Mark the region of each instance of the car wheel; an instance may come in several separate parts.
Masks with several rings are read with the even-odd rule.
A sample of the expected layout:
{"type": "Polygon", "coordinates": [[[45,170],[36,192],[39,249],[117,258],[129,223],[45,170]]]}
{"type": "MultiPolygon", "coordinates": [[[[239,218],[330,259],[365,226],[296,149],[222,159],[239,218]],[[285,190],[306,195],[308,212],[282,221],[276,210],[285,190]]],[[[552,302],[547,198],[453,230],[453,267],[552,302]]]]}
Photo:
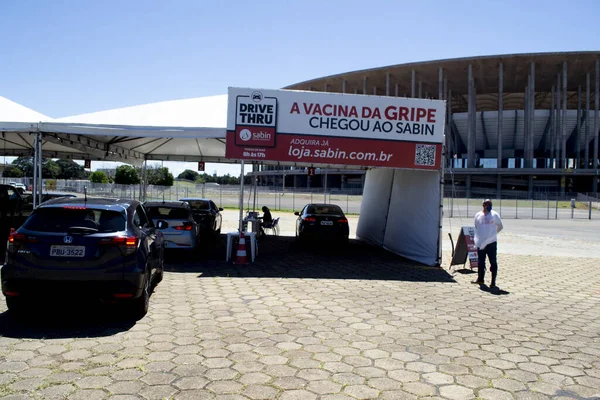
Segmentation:
{"type": "Polygon", "coordinates": [[[149,273],[147,272],[144,278],[144,285],[141,296],[133,300],[132,309],[132,313],[135,319],[138,320],[144,317],[148,311],[149,307],[150,293],[151,290],[150,277],[149,273]]]}

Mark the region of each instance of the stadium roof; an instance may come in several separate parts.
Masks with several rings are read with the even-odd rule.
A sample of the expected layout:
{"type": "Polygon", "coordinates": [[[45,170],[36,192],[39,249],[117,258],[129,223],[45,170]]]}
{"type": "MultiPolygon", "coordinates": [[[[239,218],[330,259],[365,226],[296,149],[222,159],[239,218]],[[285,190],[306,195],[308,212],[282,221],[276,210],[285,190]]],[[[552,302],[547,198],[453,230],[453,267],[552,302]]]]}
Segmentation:
{"type": "Polygon", "coordinates": [[[490,111],[498,109],[499,65],[503,65],[504,110],[524,109],[524,90],[527,85],[531,61],[535,63],[536,109],[550,109],[550,94],[552,87],[557,81],[557,74],[562,71],[563,62],[567,62],[569,101],[568,108],[577,108],[576,97],[578,85],[585,91],[586,83],[586,73],[590,73],[593,91],[596,60],[600,59],[600,51],[587,51],[585,52],[562,52],[497,55],[438,60],[394,65],[343,73],[314,79],[287,86],[285,89],[342,92],[343,82],[346,81],[346,92],[363,94],[364,79],[367,79],[367,94],[386,95],[386,78],[389,73],[390,88],[389,95],[394,96],[397,83],[399,96],[411,96],[412,70],[416,73],[416,91],[420,81],[422,85],[422,96],[438,98],[439,88],[439,68],[443,69],[444,79],[448,80],[447,85],[453,96],[453,112],[467,112],[466,95],[468,91],[468,68],[471,64],[477,95],[477,111],[490,111]]]}

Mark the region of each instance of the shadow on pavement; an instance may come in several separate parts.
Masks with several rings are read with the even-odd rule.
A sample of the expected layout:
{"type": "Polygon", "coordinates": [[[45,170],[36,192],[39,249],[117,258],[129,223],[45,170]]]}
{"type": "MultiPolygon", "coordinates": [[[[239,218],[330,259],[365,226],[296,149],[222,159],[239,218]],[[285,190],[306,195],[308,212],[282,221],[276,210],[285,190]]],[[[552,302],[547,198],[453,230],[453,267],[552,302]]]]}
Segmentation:
{"type": "Polygon", "coordinates": [[[233,277],[313,278],[318,279],[359,279],[437,282],[455,282],[451,275],[441,267],[429,267],[401,257],[380,248],[351,239],[347,246],[334,246],[322,242],[299,244],[294,237],[270,236],[260,240],[258,255],[255,262],[247,265],[236,265],[225,262],[225,238],[207,253],[198,252],[195,259],[182,262],[167,262],[165,268],[169,272],[198,273],[201,278],[222,276],[233,277]]]}
{"type": "Polygon", "coordinates": [[[493,289],[488,286],[484,284],[483,285],[479,285],[479,289],[482,291],[487,292],[493,295],[507,295],[511,293],[500,288],[497,288],[493,289]]]}
{"type": "Polygon", "coordinates": [[[13,338],[46,339],[96,337],[110,336],[120,332],[128,330],[135,325],[136,321],[125,314],[114,305],[108,305],[95,303],[89,304],[81,303],[77,305],[67,304],[60,302],[51,302],[35,308],[30,306],[16,313],[9,311],[0,314],[0,336],[13,338]]]}

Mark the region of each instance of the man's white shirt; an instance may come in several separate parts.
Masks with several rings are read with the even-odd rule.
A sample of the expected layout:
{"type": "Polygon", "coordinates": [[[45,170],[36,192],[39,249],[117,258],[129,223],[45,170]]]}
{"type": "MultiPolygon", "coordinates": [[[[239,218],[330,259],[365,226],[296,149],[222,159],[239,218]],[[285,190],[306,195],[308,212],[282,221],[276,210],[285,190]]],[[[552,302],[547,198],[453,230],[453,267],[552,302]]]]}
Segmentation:
{"type": "Polygon", "coordinates": [[[492,210],[486,215],[483,211],[479,211],[474,218],[474,223],[475,231],[474,242],[478,249],[483,249],[490,244],[497,241],[497,233],[501,231],[503,228],[502,220],[498,213],[492,210]]]}

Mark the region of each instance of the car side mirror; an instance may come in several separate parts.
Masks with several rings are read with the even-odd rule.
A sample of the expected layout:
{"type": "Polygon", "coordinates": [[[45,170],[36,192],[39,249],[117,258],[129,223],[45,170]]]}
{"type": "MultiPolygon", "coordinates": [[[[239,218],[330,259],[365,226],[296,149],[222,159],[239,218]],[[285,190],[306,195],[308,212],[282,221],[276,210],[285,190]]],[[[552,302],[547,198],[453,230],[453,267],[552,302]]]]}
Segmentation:
{"type": "Polygon", "coordinates": [[[169,225],[166,221],[162,220],[158,220],[160,221],[157,221],[157,228],[160,229],[165,229],[169,227],[169,225]]]}
{"type": "Polygon", "coordinates": [[[219,207],[218,209],[219,211],[223,211],[225,210],[221,207],[219,207]]]}
{"type": "Polygon", "coordinates": [[[294,212],[294,215],[298,216],[301,214],[298,212],[294,212]]]}

